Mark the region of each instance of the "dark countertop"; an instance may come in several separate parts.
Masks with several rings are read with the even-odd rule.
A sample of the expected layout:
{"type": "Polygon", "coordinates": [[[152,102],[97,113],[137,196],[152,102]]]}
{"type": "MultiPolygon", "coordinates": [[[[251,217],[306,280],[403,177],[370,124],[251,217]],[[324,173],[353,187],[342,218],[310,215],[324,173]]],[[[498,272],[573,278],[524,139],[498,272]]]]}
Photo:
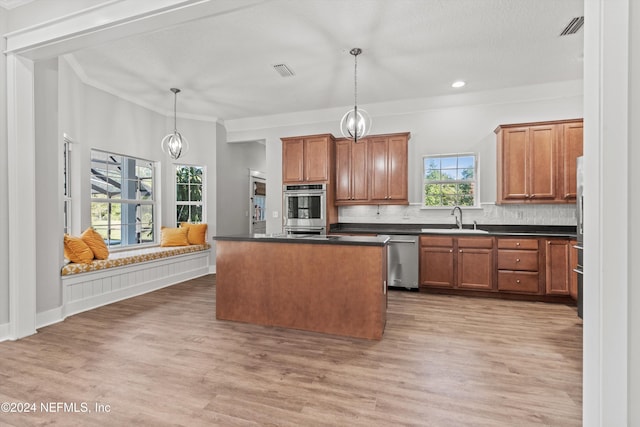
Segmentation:
{"type": "MultiPolygon", "coordinates": [[[[375,223],[341,223],[337,224],[332,224],[329,233],[352,233],[375,234],[400,235],[409,235],[432,234],[421,229],[434,229],[433,233],[442,234],[445,230],[452,229],[452,235],[482,236],[484,235],[495,236],[511,236],[544,237],[576,238],[576,226],[568,226],[530,225],[512,225],[478,224],[477,229],[487,231],[487,233],[477,234],[471,233],[469,234],[461,233],[455,230],[453,225],[449,224],[397,224],[375,223]]],[[[474,226],[465,224],[464,229],[472,230],[474,226]]]]}
{"type": "Polygon", "coordinates": [[[218,236],[213,237],[213,240],[224,241],[237,241],[266,242],[303,244],[326,244],[343,245],[366,246],[385,246],[389,240],[389,236],[344,236],[322,235],[298,235],[276,234],[248,234],[244,235],[218,236]]]}

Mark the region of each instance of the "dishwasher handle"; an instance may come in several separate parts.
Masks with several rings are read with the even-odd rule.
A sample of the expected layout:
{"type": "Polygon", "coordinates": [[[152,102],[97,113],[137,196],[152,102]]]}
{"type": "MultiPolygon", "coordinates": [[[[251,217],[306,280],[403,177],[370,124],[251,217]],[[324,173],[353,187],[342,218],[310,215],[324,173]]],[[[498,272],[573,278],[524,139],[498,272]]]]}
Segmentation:
{"type": "Polygon", "coordinates": [[[390,240],[389,239],[388,243],[402,243],[411,244],[415,244],[418,242],[414,240],[392,240],[394,239],[390,240]]]}

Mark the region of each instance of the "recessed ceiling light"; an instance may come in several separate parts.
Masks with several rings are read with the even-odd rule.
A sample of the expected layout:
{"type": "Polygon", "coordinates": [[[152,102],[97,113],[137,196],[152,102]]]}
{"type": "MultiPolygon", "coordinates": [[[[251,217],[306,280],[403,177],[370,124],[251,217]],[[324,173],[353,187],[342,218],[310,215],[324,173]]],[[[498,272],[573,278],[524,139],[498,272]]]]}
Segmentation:
{"type": "Polygon", "coordinates": [[[454,88],[460,88],[464,86],[465,86],[466,82],[460,80],[458,81],[453,82],[451,86],[454,88]]]}

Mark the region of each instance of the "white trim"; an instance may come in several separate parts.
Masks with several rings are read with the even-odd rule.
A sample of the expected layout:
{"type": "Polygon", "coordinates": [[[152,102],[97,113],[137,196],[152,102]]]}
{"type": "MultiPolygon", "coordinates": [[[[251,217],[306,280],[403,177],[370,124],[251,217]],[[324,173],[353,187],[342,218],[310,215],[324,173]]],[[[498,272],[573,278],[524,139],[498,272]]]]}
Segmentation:
{"type": "Polygon", "coordinates": [[[8,340],[10,340],[10,333],[9,335],[10,328],[10,324],[8,323],[3,323],[5,324],[0,324],[0,342],[8,340]]]}
{"type": "Polygon", "coordinates": [[[33,1],[34,0],[0,0],[0,7],[1,7],[8,10],[27,4],[33,1]]]}
{"type": "Polygon", "coordinates": [[[65,314],[64,305],[56,308],[48,310],[43,312],[37,313],[36,318],[36,325],[37,329],[51,325],[59,322],[65,319],[65,314]]]}
{"type": "MultiPolygon", "coordinates": [[[[72,53],[61,56],[66,61],[81,81],[85,84],[139,106],[164,116],[173,118],[174,114],[173,110],[168,110],[161,108],[156,104],[150,104],[132,96],[126,92],[120,91],[110,86],[104,82],[100,82],[89,78],[85,71],[77,61],[72,53]]],[[[210,122],[218,122],[219,118],[215,116],[209,116],[193,114],[177,113],[178,118],[210,122]]]]}
{"type": "Polygon", "coordinates": [[[68,316],[93,309],[108,304],[150,292],[208,274],[210,269],[209,262],[210,250],[180,255],[98,271],[62,276],[62,280],[64,304],[64,313],[68,316]],[[118,282],[117,286],[113,286],[113,282],[118,282]]]}
{"type": "Polygon", "coordinates": [[[33,252],[36,245],[36,238],[35,161],[34,83],[34,66],[31,60],[11,54],[7,56],[7,82],[8,188],[9,248],[9,318],[10,338],[17,339],[36,333],[36,276],[37,264],[33,252]]]}

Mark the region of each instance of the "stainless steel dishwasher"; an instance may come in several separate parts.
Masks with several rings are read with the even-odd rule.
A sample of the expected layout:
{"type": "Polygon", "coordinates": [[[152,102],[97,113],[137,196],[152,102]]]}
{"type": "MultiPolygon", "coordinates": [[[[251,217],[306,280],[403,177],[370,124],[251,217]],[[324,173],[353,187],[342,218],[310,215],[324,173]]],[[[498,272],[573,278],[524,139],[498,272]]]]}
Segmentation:
{"type": "Polygon", "coordinates": [[[418,242],[419,237],[415,235],[389,235],[390,239],[388,243],[387,262],[387,284],[391,287],[399,287],[418,290],[419,253],[418,242]]]}

